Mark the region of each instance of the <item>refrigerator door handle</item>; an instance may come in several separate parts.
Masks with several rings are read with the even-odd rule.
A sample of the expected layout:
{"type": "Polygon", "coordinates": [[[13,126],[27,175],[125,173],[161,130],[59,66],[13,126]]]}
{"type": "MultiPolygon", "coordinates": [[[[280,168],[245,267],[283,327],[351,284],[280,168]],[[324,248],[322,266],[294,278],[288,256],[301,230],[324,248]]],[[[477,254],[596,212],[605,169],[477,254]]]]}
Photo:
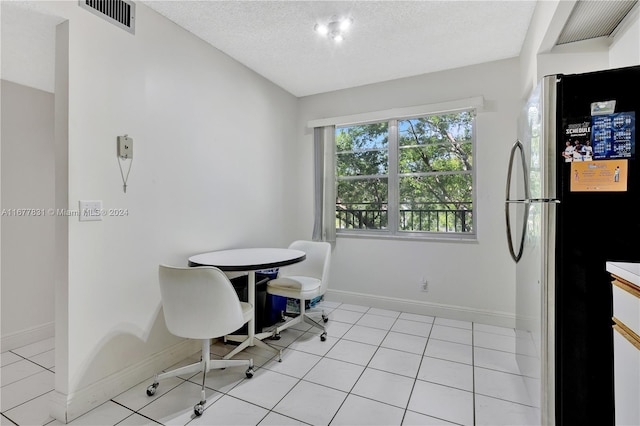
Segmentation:
{"type": "Polygon", "coordinates": [[[555,198],[533,198],[528,200],[531,203],[552,203],[559,204],[560,202],[561,201],[555,198]]]}
{"type": "Polygon", "coordinates": [[[506,187],[505,206],[506,229],[508,246],[511,257],[517,263],[521,258],[523,253],[530,205],[530,197],[528,175],[523,145],[518,139],[511,148],[508,170],[506,187]],[[511,187],[511,179],[513,171],[513,162],[517,151],[519,151],[524,180],[525,199],[519,200],[513,200],[509,199],[511,187]],[[522,225],[520,243],[517,253],[515,252],[511,228],[510,211],[508,206],[512,203],[520,203],[525,205],[524,214],[522,225]]]}

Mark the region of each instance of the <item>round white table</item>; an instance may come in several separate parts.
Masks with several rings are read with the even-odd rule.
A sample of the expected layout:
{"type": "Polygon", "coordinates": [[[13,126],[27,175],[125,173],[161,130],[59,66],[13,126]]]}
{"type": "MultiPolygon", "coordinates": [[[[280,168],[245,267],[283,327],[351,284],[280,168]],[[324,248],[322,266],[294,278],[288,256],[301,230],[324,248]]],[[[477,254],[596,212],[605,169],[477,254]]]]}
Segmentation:
{"type": "Polygon", "coordinates": [[[279,248],[240,248],[215,251],[199,254],[189,257],[189,266],[214,266],[225,272],[248,272],[248,301],[254,308],[254,316],[248,323],[248,336],[227,336],[228,340],[241,342],[235,349],[223,358],[228,359],[247,347],[258,346],[281,355],[281,351],[261,341],[272,333],[255,333],[255,271],[276,268],[300,262],[306,259],[306,255],[303,251],[279,248]]]}

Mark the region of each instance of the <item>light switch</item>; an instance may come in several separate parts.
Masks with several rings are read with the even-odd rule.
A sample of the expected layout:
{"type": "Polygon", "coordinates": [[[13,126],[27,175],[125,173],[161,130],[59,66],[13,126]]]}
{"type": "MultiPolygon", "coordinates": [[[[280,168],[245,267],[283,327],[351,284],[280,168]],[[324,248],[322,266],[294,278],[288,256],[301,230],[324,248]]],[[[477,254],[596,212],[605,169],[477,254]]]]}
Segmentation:
{"type": "Polygon", "coordinates": [[[79,200],[79,221],[102,221],[102,200],[79,200]]]}
{"type": "Polygon", "coordinates": [[[123,136],[117,136],[118,146],[118,157],[125,159],[131,159],[133,152],[133,139],[127,135],[123,136]]]}

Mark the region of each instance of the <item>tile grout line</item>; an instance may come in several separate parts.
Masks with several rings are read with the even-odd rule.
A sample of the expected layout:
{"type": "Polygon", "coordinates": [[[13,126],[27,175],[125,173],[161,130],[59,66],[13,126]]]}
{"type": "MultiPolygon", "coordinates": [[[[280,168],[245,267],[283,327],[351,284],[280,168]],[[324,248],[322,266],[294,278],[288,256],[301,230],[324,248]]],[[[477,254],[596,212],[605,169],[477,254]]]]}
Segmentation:
{"type": "MultiPolygon", "coordinates": [[[[328,424],[332,423],[340,411],[345,405],[347,399],[352,395],[371,401],[392,407],[403,409],[400,425],[404,421],[409,412],[421,415],[428,415],[424,413],[409,410],[409,404],[419,378],[420,369],[427,358],[440,359],[447,359],[427,356],[427,349],[431,341],[442,341],[453,343],[462,344],[454,340],[449,340],[439,339],[433,336],[434,326],[436,325],[447,328],[465,330],[469,330],[465,327],[446,324],[436,324],[437,317],[424,315],[431,318],[431,321],[423,324],[429,324],[430,328],[424,346],[419,354],[406,349],[411,347],[406,345],[404,349],[397,349],[393,347],[382,346],[385,339],[389,337],[392,332],[406,336],[425,337],[415,334],[409,333],[402,331],[392,331],[393,327],[397,324],[400,319],[413,322],[423,322],[408,318],[400,318],[403,312],[399,312],[397,316],[393,317],[393,322],[389,328],[380,328],[358,323],[365,315],[370,315],[385,318],[392,318],[388,315],[381,315],[377,312],[371,312],[373,308],[369,307],[364,311],[344,309],[341,309],[345,311],[359,314],[359,317],[353,322],[345,322],[334,320],[329,320],[335,323],[339,323],[345,326],[346,331],[337,338],[334,345],[341,341],[351,342],[375,346],[375,349],[365,365],[355,363],[334,358],[327,356],[331,349],[322,354],[311,352],[290,347],[304,336],[314,330],[313,326],[305,330],[295,329],[301,333],[292,340],[282,347],[283,352],[285,349],[311,355],[315,355],[319,357],[311,367],[300,377],[293,376],[266,368],[267,363],[273,361],[276,357],[267,358],[266,362],[262,363],[259,369],[270,370],[291,377],[295,377],[297,381],[266,413],[255,425],[261,424],[272,413],[307,424],[305,421],[296,419],[273,410],[280,403],[289,395],[295,387],[299,386],[302,381],[335,390],[346,394],[345,398],[341,401],[328,424]],[[405,354],[418,355],[420,358],[410,391],[409,396],[404,408],[382,401],[369,397],[357,395],[353,391],[358,382],[363,376],[368,369],[384,372],[397,375],[404,377],[410,377],[403,374],[376,368],[371,366],[376,354],[380,353],[382,348],[401,352],[405,354]],[[304,378],[321,362],[326,359],[329,360],[334,360],[360,366],[362,370],[347,392],[336,388],[309,381],[304,378]],[[384,331],[384,336],[380,339],[379,343],[373,345],[364,341],[354,340],[345,336],[357,325],[374,329],[384,331]]],[[[476,344],[475,339],[476,335],[476,331],[492,335],[510,337],[501,333],[477,329],[475,322],[471,322],[471,364],[473,373],[472,376],[472,396],[473,424],[477,424],[476,401],[476,397],[480,395],[522,406],[536,408],[536,407],[497,397],[476,392],[476,373],[480,367],[476,365],[476,344]]],[[[143,408],[157,400],[155,399],[151,400],[137,411],[124,404],[111,399],[110,401],[132,412],[126,418],[118,421],[116,425],[123,422],[133,414],[137,414],[151,421],[155,424],[162,424],[152,418],[140,413],[143,408]]],[[[245,401],[228,393],[241,384],[244,380],[242,380],[226,391],[220,391],[209,387],[209,389],[220,394],[218,400],[226,395],[232,398],[240,400],[260,408],[261,406],[250,401],[245,401]]],[[[55,374],[54,370],[45,367],[41,365],[29,358],[14,352],[12,350],[6,351],[20,358],[16,362],[26,360],[44,370],[55,374]]],[[[196,373],[193,377],[182,379],[181,383],[168,389],[161,397],[168,394],[181,384],[188,381],[192,384],[191,379],[200,373],[196,373]]],[[[510,371],[504,371],[492,368],[486,368],[489,370],[516,376],[526,377],[521,374],[517,374],[510,371]]],[[[48,392],[44,393],[19,404],[11,409],[15,408],[42,396],[48,392]]],[[[426,382],[433,383],[456,389],[462,389],[455,386],[442,384],[426,380],[426,382]]],[[[481,348],[498,352],[512,354],[511,352],[490,348],[481,348]]],[[[2,416],[12,424],[17,424],[3,412],[2,416]]],[[[341,304],[330,308],[329,314],[334,311],[340,308],[341,304]]],[[[33,357],[37,356],[48,351],[47,350],[38,354],[34,354],[33,357]]],[[[216,399],[207,409],[217,402],[216,399]]],[[[190,423],[196,419],[192,419],[187,423],[190,423]]],[[[13,365],[13,362],[5,366],[13,365]]],[[[375,338],[379,335],[373,334],[375,338]]],[[[440,419],[444,421],[451,421],[444,419],[440,419]]],[[[378,324],[374,319],[373,323],[378,324]]],[[[465,364],[463,361],[459,364],[465,364]]]]}
{"type": "Polygon", "coordinates": [[[471,331],[471,336],[472,350],[471,354],[472,370],[472,385],[473,399],[472,403],[473,411],[472,410],[473,416],[473,425],[476,425],[477,421],[476,414],[476,374],[475,351],[475,322],[472,322],[471,331]]]}
{"type": "Polygon", "coordinates": [[[426,338],[427,339],[424,346],[418,367],[418,371],[416,372],[416,376],[414,379],[412,387],[409,396],[406,407],[403,414],[402,421],[403,423],[409,409],[409,405],[411,400],[411,394],[412,396],[414,391],[418,380],[419,373],[423,363],[426,356],[426,352],[431,336],[435,322],[435,317],[431,323],[430,322],[430,327],[428,335],[426,338]]]}
{"type": "MultiPolygon", "coordinates": [[[[379,347],[377,347],[368,363],[364,367],[357,380],[354,381],[354,383],[346,394],[346,396],[340,404],[337,410],[336,410],[328,424],[331,425],[331,424],[340,410],[341,410],[344,404],[358,382],[366,370],[367,367],[375,355],[379,347]]],[[[354,328],[357,323],[357,320],[356,323],[352,324],[347,331],[341,336],[339,340],[342,340],[347,333],[354,328]]],[[[358,321],[370,310],[370,308],[363,312],[358,321]]]]}

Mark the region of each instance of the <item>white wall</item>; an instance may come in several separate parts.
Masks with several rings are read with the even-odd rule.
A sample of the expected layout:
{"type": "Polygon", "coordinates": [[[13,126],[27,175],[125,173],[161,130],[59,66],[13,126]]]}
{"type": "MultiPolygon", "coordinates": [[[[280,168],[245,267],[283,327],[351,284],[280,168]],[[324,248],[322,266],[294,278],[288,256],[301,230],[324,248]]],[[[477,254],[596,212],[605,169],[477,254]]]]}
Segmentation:
{"type": "Polygon", "coordinates": [[[537,2],[520,54],[520,64],[521,92],[523,101],[527,99],[539,80],[542,76],[538,69],[538,55],[552,49],[559,35],[575,4],[575,0],[550,0],[537,2]]]}
{"type": "Polygon", "coordinates": [[[573,6],[573,1],[554,0],[538,2],[520,57],[523,99],[527,97],[539,79],[546,75],[581,73],[640,64],[640,13],[637,5],[627,16],[610,37],[603,37],[555,46],[555,42],[573,6]]]}
{"type": "MultiPolygon", "coordinates": [[[[477,197],[476,211],[478,242],[379,239],[338,236],[332,260],[330,288],[327,298],[407,311],[502,325],[513,325],[514,299],[514,269],[508,253],[504,225],[504,189],[509,150],[515,139],[519,99],[519,62],[513,59],[464,68],[302,98],[300,102],[300,138],[305,142],[299,146],[302,157],[312,157],[312,133],[305,125],[310,120],[455,100],[477,96],[484,96],[485,109],[477,115],[477,151],[474,163],[476,173],[477,197]],[[429,280],[429,291],[425,293],[418,290],[422,276],[429,280]]],[[[301,218],[311,217],[312,199],[310,176],[300,173],[303,178],[300,193],[304,198],[301,218]]],[[[300,226],[305,229],[311,225],[303,221],[300,226]]]]}
{"type": "MultiPolygon", "coordinates": [[[[1,56],[0,67],[3,124],[2,129],[2,146],[4,167],[2,174],[2,207],[23,208],[33,207],[42,208],[52,205],[54,186],[53,177],[54,161],[53,157],[54,145],[53,127],[54,105],[53,87],[55,43],[55,26],[61,19],[18,7],[13,3],[2,2],[0,9],[1,56]]],[[[54,336],[54,301],[53,256],[54,248],[53,217],[15,217],[3,216],[2,221],[2,244],[1,257],[4,261],[2,269],[2,308],[0,348],[8,350],[54,336]],[[34,258],[38,258],[38,268],[33,267],[34,258]]]]}
{"type": "MultiPolygon", "coordinates": [[[[614,38],[591,40],[552,48],[573,6],[572,2],[551,1],[539,3],[520,58],[312,96],[300,99],[299,125],[303,142],[299,147],[301,157],[312,157],[312,131],[305,126],[311,120],[440,102],[476,96],[484,96],[487,107],[478,115],[476,168],[478,229],[478,243],[418,241],[346,237],[339,236],[333,255],[330,289],[327,297],[348,302],[509,326],[513,326],[514,304],[514,266],[509,257],[505,241],[503,193],[506,176],[507,152],[516,136],[516,119],[520,106],[539,78],[547,74],[585,72],[616,67],[615,58],[624,56],[626,65],[632,65],[639,49],[637,14],[614,38]],[[419,292],[418,285],[423,276],[428,279],[430,289],[428,293],[419,292]]],[[[301,217],[310,219],[313,206],[311,198],[312,183],[309,176],[299,182],[301,198],[305,199],[301,217]]],[[[303,220],[300,224],[304,230],[311,225],[303,220]]],[[[302,164],[298,168],[299,173],[306,167],[302,164]]]]}
{"type": "Polygon", "coordinates": [[[547,53],[539,54],[537,58],[538,70],[538,78],[552,74],[566,74],[581,73],[601,70],[610,68],[609,61],[609,48],[610,42],[608,38],[599,38],[597,39],[587,40],[558,46],[547,53]]]}
{"type": "Polygon", "coordinates": [[[40,8],[70,21],[61,27],[68,78],[68,88],[58,85],[56,96],[57,143],[67,142],[56,161],[56,201],[68,199],[67,208],[76,210],[79,199],[100,199],[106,208],[128,209],[126,217],[105,217],[102,222],[79,223],[75,218],[62,219],[66,232],[56,236],[57,257],[56,320],[56,418],[68,421],[135,383],[190,349],[168,334],[161,318],[156,272],[158,263],[185,264],[188,256],[201,251],[240,246],[285,246],[293,239],[310,237],[312,226],[312,132],[306,128],[307,120],[480,96],[485,98],[485,110],[478,115],[477,186],[478,242],[376,240],[340,237],[335,247],[330,297],[371,305],[505,325],[513,323],[514,297],[514,270],[505,245],[503,201],[508,150],[516,134],[516,118],[523,89],[520,61],[514,59],[310,97],[298,100],[138,3],[136,35],[130,34],[77,7],[77,2],[42,2],[40,8]],[[126,133],[134,138],[134,159],[126,195],[123,190],[115,152],[116,137],[126,133]],[[418,282],[424,276],[430,281],[429,293],[418,293],[418,282]]]}
{"type": "Polygon", "coordinates": [[[638,4],[629,14],[617,32],[611,45],[609,58],[611,67],[614,68],[640,64],[640,6],[638,4]]]}
{"type": "Polygon", "coordinates": [[[204,251],[241,246],[286,246],[293,238],[310,236],[311,228],[296,235],[288,226],[297,216],[288,165],[297,161],[289,149],[296,144],[296,99],[271,83],[137,2],[136,35],[132,35],[79,8],[76,2],[43,2],[40,9],[68,19],[68,93],[56,93],[56,120],[67,116],[63,110],[68,102],[68,120],[56,129],[60,139],[68,128],[68,209],[76,210],[80,199],[102,200],[104,208],[128,209],[126,217],[106,217],[100,222],[79,222],[76,218],[64,219],[68,227],[68,258],[57,266],[69,280],[60,280],[56,292],[56,344],[56,391],[53,414],[60,420],[70,420],[171,363],[194,349],[168,334],[161,316],[157,272],[158,263],[185,265],[189,255],[204,251]],[[123,191],[116,153],[116,136],[126,134],[134,138],[134,157],[126,195],[123,191]]]}
{"type": "Polygon", "coordinates": [[[1,321],[2,350],[5,351],[31,343],[33,339],[43,339],[53,336],[54,324],[54,279],[54,217],[47,214],[46,208],[53,205],[54,189],[54,97],[52,93],[3,80],[0,89],[2,101],[2,130],[1,134],[2,166],[1,193],[3,214],[1,220],[2,231],[1,308],[1,321]],[[28,214],[17,215],[26,208],[38,209],[28,214]]]}

